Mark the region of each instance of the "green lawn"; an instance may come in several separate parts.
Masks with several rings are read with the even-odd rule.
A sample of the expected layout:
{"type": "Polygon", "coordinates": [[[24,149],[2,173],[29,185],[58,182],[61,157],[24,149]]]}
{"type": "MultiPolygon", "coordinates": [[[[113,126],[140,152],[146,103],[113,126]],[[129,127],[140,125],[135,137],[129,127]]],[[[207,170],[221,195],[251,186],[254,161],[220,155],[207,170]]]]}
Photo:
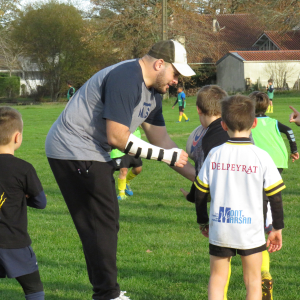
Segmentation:
{"type": "MultiPolygon", "coordinates": [[[[178,189],[182,187],[189,190],[190,182],[176,173],[163,163],[144,160],[143,172],[132,183],[134,196],[120,203],[120,227],[118,253],[119,282],[122,290],[126,290],[132,300],[196,300],[207,299],[207,287],[209,276],[209,265],[208,242],[199,232],[193,205],[185,200],[178,189]]],[[[64,104],[45,104],[38,106],[17,106],[24,118],[24,137],[22,147],[16,152],[17,156],[30,162],[34,165],[41,180],[49,203],[44,211],[29,208],[29,231],[33,242],[32,246],[37,256],[41,275],[45,290],[47,300],[80,300],[91,299],[91,288],[87,275],[81,244],[67,209],[48,165],[44,149],[45,138],[50,127],[64,108],[64,104]]],[[[284,243],[282,250],[271,255],[271,272],[275,281],[274,290],[274,300],[299,300],[300,286],[299,282],[300,274],[299,256],[300,206],[298,198],[300,194],[299,161],[289,165],[289,169],[283,172],[283,178],[287,187],[283,192],[285,215],[285,228],[283,232],[284,243]]],[[[185,149],[186,140],[194,128],[200,124],[195,107],[195,97],[190,97],[185,111],[191,122],[178,124],[178,106],[172,111],[173,99],[165,100],[163,110],[167,128],[169,133],[178,146],[185,149]]],[[[228,299],[236,300],[245,299],[245,289],[243,283],[240,257],[235,257],[232,261],[232,275],[229,288],[228,299]]],[[[289,106],[290,103],[300,110],[300,102],[296,97],[276,96],[274,103],[274,112],[271,116],[288,126],[289,106]]],[[[23,299],[22,289],[14,279],[0,279],[0,300],[23,299]]],[[[290,124],[299,142],[300,140],[300,127],[290,124]]]]}

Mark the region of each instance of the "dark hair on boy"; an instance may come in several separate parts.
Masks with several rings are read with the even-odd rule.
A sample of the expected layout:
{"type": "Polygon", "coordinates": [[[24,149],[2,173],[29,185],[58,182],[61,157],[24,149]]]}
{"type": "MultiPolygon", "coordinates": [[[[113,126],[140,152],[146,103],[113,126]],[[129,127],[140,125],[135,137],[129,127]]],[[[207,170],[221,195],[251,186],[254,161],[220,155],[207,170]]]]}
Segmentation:
{"type": "Polygon", "coordinates": [[[246,96],[240,95],[236,95],[225,98],[222,102],[222,121],[225,122],[229,129],[233,131],[241,131],[250,129],[252,127],[255,117],[255,104],[253,100],[246,96]]]}
{"type": "Polygon", "coordinates": [[[268,82],[269,84],[269,82],[273,84],[273,79],[269,79],[268,82]]]}
{"type": "Polygon", "coordinates": [[[68,80],[67,83],[67,84],[72,86],[72,81],[68,80]]]}
{"type": "Polygon", "coordinates": [[[0,145],[5,145],[9,144],[14,133],[18,132],[22,133],[23,127],[23,123],[21,113],[16,110],[10,107],[0,107],[0,145]]]}
{"type": "Polygon", "coordinates": [[[203,87],[198,91],[197,96],[196,104],[203,114],[209,116],[214,116],[221,115],[221,100],[226,97],[228,96],[226,92],[223,89],[216,85],[207,85],[203,87]]]}
{"type": "Polygon", "coordinates": [[[255,113],[258,114],[265,114],[266,111],[270,103],[270,100],[267,94],[262,92],[256,91],[255,91],[248,95],[254,102],[255,100],[255,113]]]}

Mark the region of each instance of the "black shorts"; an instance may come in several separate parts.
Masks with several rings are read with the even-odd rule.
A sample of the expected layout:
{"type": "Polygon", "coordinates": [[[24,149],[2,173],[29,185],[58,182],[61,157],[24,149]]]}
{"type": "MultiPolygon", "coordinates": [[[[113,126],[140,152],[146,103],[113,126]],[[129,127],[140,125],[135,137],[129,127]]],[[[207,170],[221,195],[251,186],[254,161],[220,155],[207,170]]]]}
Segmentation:
{"type": "Polygon", "coordinates": [[[263,252],[265,249],[266,251],[266,244],[263,245],[259,247],[251,249],[239,249],[222,247],[211,244],[209,244],[209,254],[214,256],[221,257],[227,257],[236,256],[236,254],[238,254],[242,256],[248,256],[256,253],[263,252]]]}
{"type": "Polygon", "coordinates": [[[142,162],[141,158],[136,158],[133,156],[127,154],[121,157],[113,159],[115,166],[115,170],[120,170],[120,168],[134,168],[142,166],[142,162]]]}
{"type": "Polygon", "coordinates": [[[37,260],[34,252],[30,245],[28,247],[17,249],[8,249],[0,248],[0,278],[4,278],[6,277],[10,278],[14,278],[33,273],[38,270],[37,260]]]}
{"type": "Polygon", "coordinates": [[[184,106],[179,106],[179,112],[183,112],[184,110],[184,106]]]}

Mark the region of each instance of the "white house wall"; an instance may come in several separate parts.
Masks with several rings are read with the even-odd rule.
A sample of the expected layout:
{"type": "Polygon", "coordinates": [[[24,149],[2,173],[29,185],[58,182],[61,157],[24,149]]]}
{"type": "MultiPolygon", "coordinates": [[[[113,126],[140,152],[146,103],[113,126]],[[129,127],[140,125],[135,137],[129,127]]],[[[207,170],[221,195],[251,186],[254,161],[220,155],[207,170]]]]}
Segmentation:
{"type": "Polygon", "coordinates": [[[261,86],[266,86],[271,74],[267,71],[271,69],[273,65],[275,70],[275,64],[279,65],[279,67],[282,62],[287,68],[287,72],[286,81],[289,87],[289,88],[293,88],[299,77],[300,71],[300,61],[283,61],[271,62],[265,61],[263,62],[244,62],[244,78],[250,78],[252,84],[256,84],[259,79],[261,86]]]}
{"type": "MultiPolygon", "coordinates": [[[[30,95],[31,94],[37,91],[37,87],[39,86],[43,86],[44,85],[44,81],[36,79],[32,79],[28,80],[20,79],[20,86],[25,85],[25,93],[30,95]]],[[[20,95],[22,92],[22,87],[20,87],[20,95]]]]}
{"type": "Polygon", "coordinates": [[[237,91],[243,91],[245,90],[244,67],[243,61],[240,60],[233,57],[233,56],[230,55],[225,58],[219,63],[217,65],[217,85],[218,85],[228,92],[237,91]]]}

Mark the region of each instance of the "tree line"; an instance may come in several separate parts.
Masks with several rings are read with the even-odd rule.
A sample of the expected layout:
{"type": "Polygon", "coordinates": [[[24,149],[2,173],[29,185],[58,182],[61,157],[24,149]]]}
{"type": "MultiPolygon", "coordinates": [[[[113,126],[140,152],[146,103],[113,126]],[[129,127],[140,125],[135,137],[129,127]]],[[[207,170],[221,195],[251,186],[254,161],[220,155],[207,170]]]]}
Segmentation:
{"type": "MultiPolygon", "coordinates": [[[[151,45],[161,39],[162,9],[162,1],[154,0],[90,0],[92,9],[81,11],[73,5],[59,2],[55,0],[21,7],[19,2],[15,0],[0,0],[0,57],[8,69],[10,74],[15,70],[21,70],[25,78],[30,78],[39,70],[40,78],[43,83],[42,93],[50,95],[52,100],[56,101],[65,92],[67,79],[73,81],[75,87],[79,87],[98,70],[122,60],[140,57],[147,52],[151,45]]],[[[205,47],[211,51],[209,41],[205,39],[205,32],[212,29],[201,25],[199,15],[208,14],[212,15],[228,13],[251,13],[259,17],[267,30],[277,30],[281,31],[290,30],[300,25],[299,18],[300,6],[298,0],[204,0],[168,0],[168,37],[184,36],[191,43],[196,39],[202,39],[205,47]]]]}

